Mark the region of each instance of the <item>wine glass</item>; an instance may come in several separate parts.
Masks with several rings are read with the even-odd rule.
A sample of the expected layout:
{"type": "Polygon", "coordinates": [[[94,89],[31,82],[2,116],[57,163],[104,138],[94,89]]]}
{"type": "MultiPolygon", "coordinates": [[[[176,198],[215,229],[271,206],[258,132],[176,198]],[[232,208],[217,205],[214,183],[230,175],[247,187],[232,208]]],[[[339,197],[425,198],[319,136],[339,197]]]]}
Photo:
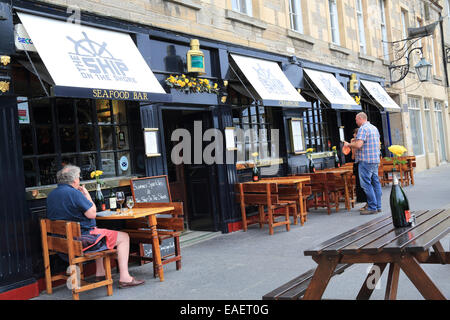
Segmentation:
{"type": "Polygon", "coordinates": [[[125,200],[125,197],[124,192],[120,191],[116,193],[116,197],[118,204],[119,202],[120,208],[120,213],[122,213],[122,206],[125,200]]]}
{"type": "Polygon", "coordinates": [[[132,196],[128,196],[126,200],[126,204],[130,211],[133,208],[134,204],[134,200],[132,196]]]}

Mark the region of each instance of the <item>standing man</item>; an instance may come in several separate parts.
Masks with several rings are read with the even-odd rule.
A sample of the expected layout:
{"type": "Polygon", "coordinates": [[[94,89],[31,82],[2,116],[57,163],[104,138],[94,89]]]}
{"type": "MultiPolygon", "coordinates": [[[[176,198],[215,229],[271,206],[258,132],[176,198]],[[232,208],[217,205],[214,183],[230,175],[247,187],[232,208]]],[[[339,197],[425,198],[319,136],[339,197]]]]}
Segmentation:
{"type": "Polygon", "coordinates": [[[376,214],[377,212],[381,212],[382,205],[381,200],[382,194],[381,185],[378,176],[378,168],[380,160],[380,135],[378,129],[367,121],[367,115],[363,112],[357,114],[355,119],[359,129],[355,141],[351,143],[344,142],[345,146],[356,149],[355,162],[359,163],[358,167],[359,171],[360,184],[367,197],[367,209],[360,211],[362,215],[376,214]]]}

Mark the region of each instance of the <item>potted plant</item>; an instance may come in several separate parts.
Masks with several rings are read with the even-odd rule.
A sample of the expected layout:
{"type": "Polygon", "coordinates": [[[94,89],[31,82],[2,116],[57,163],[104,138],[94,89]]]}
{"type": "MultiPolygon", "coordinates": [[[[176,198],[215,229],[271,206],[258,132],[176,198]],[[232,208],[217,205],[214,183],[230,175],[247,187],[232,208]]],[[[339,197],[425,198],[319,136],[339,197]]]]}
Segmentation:
{"type": "Polygon", "coordinates": [[[306,154],[309,162],[308,167],[309,173],[315,173],[315,168],[314,163],[312,157],[312,152],[314,152],[314,148],[309,148],[306,150],[306,154]]]}

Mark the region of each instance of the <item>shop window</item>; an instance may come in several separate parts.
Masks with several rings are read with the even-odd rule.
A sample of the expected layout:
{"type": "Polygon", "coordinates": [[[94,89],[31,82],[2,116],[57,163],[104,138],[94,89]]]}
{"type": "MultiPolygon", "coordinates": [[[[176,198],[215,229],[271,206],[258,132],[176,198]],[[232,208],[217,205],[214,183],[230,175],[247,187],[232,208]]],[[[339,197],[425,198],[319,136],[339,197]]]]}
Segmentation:
{"type": "Polygon", "coordinates": [[[81,169],[82,180],[91,180],[90,173],[96,169],[104,171],[103,178],[129,175],[144,172],[144,166],[134,169],[131,157],[130,131],[139,131],[139,133],[133,132],[133,137],[139,136],[140,128],[139,108],[127,107],[126,102],[122,101],[53,98],[51,99],[37,99],[28,101],[30,108],[30,122],[19,123],[22,136],[22,148],[26,187],[56,184],[56,172],[66,164],[77,164],[81,169]],[[133,114],[133,124],[128,123],[127,113],[133,114]]]}
{"type": "Polygon", "coordinates": [[[328,142],[329,138],[328,129],[328,124],[326,118],[326,110],[320,102],[316,100],[311,103],[311,109],[307,109],[303,112],[304,124],[305,140],[307,148],[314,148],[316,152],[328,151],[328,142]]]}
{"type": "Polygon", "coordinates": [[[258,158],[262,160],[269,158],[273,155],[274,147],[272,144],[271,135],[271,129],[273,129],[273,122],[271,112],[271,108],[255,106],[251,106],[240,109],[233,110],[233,126],[242,130],[246,133],[243,140],[238,139],[237,143],[238,155],[242,155],[242,158],[237,160],[246,161],[254,161],[250,154],[257,151],[259,155],[258,158]]]}

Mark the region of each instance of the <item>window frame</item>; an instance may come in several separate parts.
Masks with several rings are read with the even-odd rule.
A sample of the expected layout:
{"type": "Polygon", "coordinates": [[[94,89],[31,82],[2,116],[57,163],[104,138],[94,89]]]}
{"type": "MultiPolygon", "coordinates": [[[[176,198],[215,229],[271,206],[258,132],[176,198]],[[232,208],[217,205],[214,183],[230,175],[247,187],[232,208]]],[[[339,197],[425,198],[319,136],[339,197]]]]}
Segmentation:
{"type": "MultiPolygon", "coordinates": [[[[23,162],[30,161],[33,165],[34,176],[32,185],[27,185],[26,188],[30,188],[46,186],[56,184],[56,172],[62,168],[62,161],[68,159],[72,163],[80,167],[84,164],[82,158],[86,156],[93,156],[95,159],[95,168],[98,170],[103,170],[102,159],[109,159],[103,157],[103,154],[112,153],[114,158],[114,176],[104,178],[117,178],[135,174],[136,170],[133,159],[134,147],[133,136],[131,132],[131,126],[134,124],[130,118],[130,106],[128,102],[123,102],[126,115],[126,121],[116,121],[113,111],[113,100],[109,100],[109,106],[111,114],[111,123],[105,124],[98,123],[97,108],[95,99],[67,98],[49,97],[44,99],[48,101],[44,104],[50,107],[51,117],[50,124],[37,124],[34,118],[35,108],[36,101],[43,100],[28,98],[30,117],[30,124],[20,124],[20,130],[28,128],[31,129],[33,153],[23,155],[23,162]],[[49,126],[50,127],[54,152],[50,153],[40,154],[38,149],[39,141],[36,128],[49,126]],[[75,145],[75,149],[70,151],[64,152],[61,140],[60,130],[73,127],[75,137],[74,141],[75,145]],[[100,131],[101,127],[108,127],[112,129],[112,149],[106,150],[101,150],[100,131]],[[58,101],[67,101],[67,105],[72,105],[74,118],[71,123],[61,123],[59,116],[60,109],[66,104],[58,104],[58,101]],[[41,162],[46,160],[55,161],[53,172],[48,174],[52,179],[53,183],[44,182],[41,172],[41,162]],[[90,128],[89,132],[94,135],[88,139],[92,139],[93,147],[88,151],[81,150],[81,137],[83,128],[90,128]],[[88,102],[88,107],[90,118],[90,122],[86,123],[80,123],[79,118],[79,106],[83,101],[88,102]],[[128,153],[129,157],[129,175],[122,175],[119,166],[118,161],[122,153],[128,153]],[[126,132],[128,144],[127,147],[121,148],[120,143],[119,132],[126,132]]],[[[88,178],[81,181],[86,182],[92,180],[88,178]]],[[[21,148],[23,148],[23,139],[22,137],[21,148]]]]}
{"type": "Polygon", "coordinates": [[[381,23],[380,22],[381,30],[381,36],[382,40],[383,54],[384,60],[390,60],[389,49],[388,44],[387,23],[385,5],[385,0],[379,0],[380,13],[381,23]]]}
{"type": "Polygon", "coordinates": [[[414,97],[408,97],[408,109],[410,113],[409,116],[411,128],[411,136],[413,136],[413,130],[412,125],[413,121],[411,121],[411,111],[413,112],[415,116],[418,115],[419,121],[419,125],[418,123],[419,128],[416,128],[416,123],[414,123],[415,133],[419,134],[420,138],[419,144],[421,141],[421,153],[416,153],[414,149],[414,142],[413,145],[413,151],[416,157],[417,156],[421,156],[425,155],[425,153],[424,138],[422,133],[423,131],[423,124],[421,114],[420,98],[414,97]],[[413,101],[415,102],[413,103],[409,103],[413,101]]]}
{"type": "Polygon", "coordinates": [[[340,46],[341,45],[339,28],[339,18],[338,13],[337,4],[336,0],[329,0],[328,2],[329,10],[330,22],[331,42],[336,45],[340,46]]]}
{"type": "Polygon", "coordinates": [[[364,17],[364,9],[363,5],[362,0],[356,0],[356,5],[355,7],[357,19],[359,41],[360,51],[363,55],[367,54],[367,45],[365,36],[364,17]]]}
{"type": "Polygon", "coordinates": [[[424,99],[424,111],[426,130],[428,138],[427,141],[428,141],[427,146],[427,151],[430,153],[434,153],[435,151],[434,141],[433,132],[431,125],[431,103],[432,103],[431,99],[424,99]],[[431,146],[431,150],[429,149],[430,147],[428,146],[431,146]]]}
{"type": "Polygon", "coordinates": [[[290,23],[291,29],[302,34],[304,33],[303,18],[302,13],[303,15],[303,11],[302,4],[303,0],[289,0],[289,11],[290,23]],[[296,7],[296,6],[292,4],[297,3],[297,8],[299,12],[297,12],[296,7]]]}
{"type": "Polygon", "coordinates": [[[248,15],[248,16],[252,17],[253,15],[252,0],[232,0],[232,10],[242,14],[248,15]]]}

